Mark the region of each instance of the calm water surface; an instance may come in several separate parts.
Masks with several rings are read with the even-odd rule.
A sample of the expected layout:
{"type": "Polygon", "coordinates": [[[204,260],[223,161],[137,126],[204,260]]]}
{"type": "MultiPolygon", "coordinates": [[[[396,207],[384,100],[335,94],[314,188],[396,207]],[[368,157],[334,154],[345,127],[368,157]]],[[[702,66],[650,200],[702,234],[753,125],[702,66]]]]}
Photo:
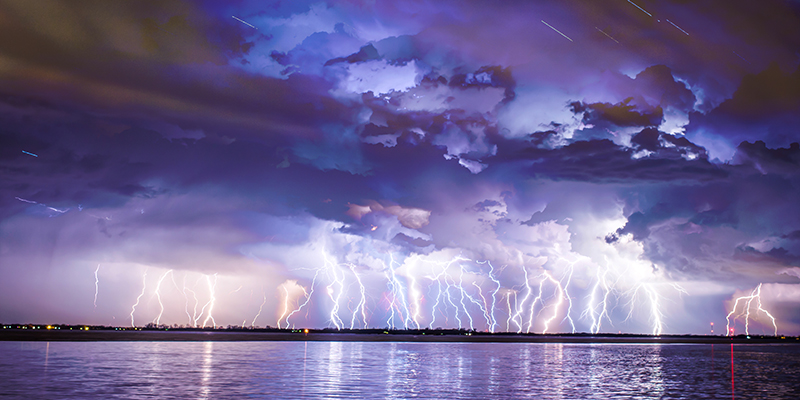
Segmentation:
{"type": "Polygon", "coordinates": [[[675,398],[743,399],[748,398],[800,399],[800,345],[654,345],[519,343],[400,343],[320,342],[0,342],[0,398],[267,398],[482,399],[486,398],[585,399],[627,398],[644,399],[675,398]]]}

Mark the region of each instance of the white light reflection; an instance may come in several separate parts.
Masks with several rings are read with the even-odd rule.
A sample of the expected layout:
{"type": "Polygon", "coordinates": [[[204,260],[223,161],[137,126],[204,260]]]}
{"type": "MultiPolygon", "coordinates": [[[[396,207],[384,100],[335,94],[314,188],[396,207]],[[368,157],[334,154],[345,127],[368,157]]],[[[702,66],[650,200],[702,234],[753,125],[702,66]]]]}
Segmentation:
{"type": "Polygon", "coordinates": [[[563,349],[563,343],[546,343],[544,346],[544,363],[546,367],[548,386],[555,391],[556,398],[566,398],[563,390],[569,384],[564,380],[563,349]]]}
{"type": "Polygon", "coordinates": [[[200,399],[208,399],[210,394],[212,372],[213,350],[213,341],[206,341],[204,345],[203,355],[201,369],[201,375],[200,399]]]}
{"type": "Polygon", "coordinates": [[[328,342],[329,350],[329,356],[327,362],[327,376],[326,389],[323,393],[337,393],[342,388],[343,352],[342,348],[343,344],[342,342],[328,342]]]}

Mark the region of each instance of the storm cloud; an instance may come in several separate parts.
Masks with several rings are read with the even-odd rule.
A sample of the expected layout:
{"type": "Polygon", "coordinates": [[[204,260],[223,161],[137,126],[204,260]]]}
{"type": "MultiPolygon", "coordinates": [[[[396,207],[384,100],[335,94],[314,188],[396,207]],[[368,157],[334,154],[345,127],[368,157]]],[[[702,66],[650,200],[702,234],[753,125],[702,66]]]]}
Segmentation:
{"type": "MultiPolygon", "coordinates": [[[[782,333],[800,333],[796,317],[800,247],[797,202],[800,197],[800,73],[796,51],[800,41],[800,10],[794,2],[640,2],[603,5],[578,0],[549,4],[474,0],[465,2],[187,2],[174,0],[154,2],[53,1],[43,5],[14,0],[0,5],[0,321],[141,324],[156,319],[155,286],[161,282],[168,305],[162,323],[192,325],[186,290],[219,297],[216,325],[349,326],[357,321],[367,326],[458,325],[450,314],[458,307],[434,309],[443,284],[458,285],[475,300],[494,291],[497,317],[482,313],[479,300],[463,305],[476,329],[575,331],[704,333],[709,321],[724,325],[733,298],[763,284],[777,293],[763,296],[782,333]],[[533,315],[555,312],[557,322],[515,319],[513,307],[538,286],[546,289],[543,303],[524,306],[533,315]],[[594,297],[614,277],[613,299],[601,306],[594,297]],[[303,318],[287,315],[312,295],[303,318]],[[570,316],[554,299],[569,300],[577,312],[570,316]],[[147,296],[139,309],[130,309],[140,292],[147,296]]],[[[754,328],[772,334],[768,319],[755,319],[754,328]]]]}

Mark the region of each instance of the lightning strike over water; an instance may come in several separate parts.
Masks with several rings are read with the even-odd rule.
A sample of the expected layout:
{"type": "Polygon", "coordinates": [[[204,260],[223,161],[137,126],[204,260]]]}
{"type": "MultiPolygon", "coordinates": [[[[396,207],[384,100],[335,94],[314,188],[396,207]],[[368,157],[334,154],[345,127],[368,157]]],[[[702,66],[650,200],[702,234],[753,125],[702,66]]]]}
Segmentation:
{"type": "Polygon", "coordinates": [[[210,299],[208,303],[203,307],[203,311],[201,311],[201,317],[207,305],[208,307],[207,316],[203,322],[202,327],[206,326],[209,320],[211,321],[213,327],[216,328],[216,323],[214,319],[212,314],[214,306],[216,302],[215,292],[217,281],[217,274],[214,274],[214,280],[212,284],[211,278],[207,275],[205,277],[208,284],[209,291],[210,295],[210,299]]]}
{"type": "Polygon", "coordinates": [[[328,295],[333,303],[333,307],[331,309],[329,322],[333,324],[336,329],[342,329],[344,325],[343,321],[339,316],[340,302],[345,288],[344,281],[344,276],[340,277],[338,273],[338,266],[334,264],[326,257],[325,260],[325,269],[333,278],[330,284],[326,287],[328,295]],[[339,289],[337,294],[335,287],[337,285],[339,289]]]}
{"type": "Polygon", "coordinates": [[[143,282],[142,286],[142,290],[132,307],[130,315],[131,319],[131,327],[135,327],[134,316],[134,315],[136,308],[139,304],[140,300],[143,296],[145,292],[146,288],[146,282],[147,270],[145,269],[142,280],[143,282]]]}
{"type": "Polygon", "coordinates": [[[505,295],[506,299],[507,309],[507,313],[508,317],[506,323],[506,331],[509,332],[511,331],[510,325],[512,321],[513,309],[512,311],[511,300],[511,294],[513,293],[515,298],[515,305],[516,303],[516,291],[510,291],[509,289],[505,295]]]}
{"type": "Polygon", "coordinates": [[[357,316],[360,310],[363,326],[365,329],[367,326],[367,317],[365,308],[366,302],[366,290],[364,285],[359,275],[356,273],[354,264],[350,264],[350,269],[358,282],[360,295],[358,304],[352,313],[350,328],[354,329],[357,316]]]}
{"type": "Polygon", "coordinates": [[[172,273],[172,270],[169,270],[163,274],[159,279],[156,286],[155,290],[155,294],[160,307],[160,311],[156,318],[152,321],[157,325],[160,325],[160,320],[163,314],[164,310],[164,305],[162,301],[160,290],[162,282],[168,274],[172,273]]]}
{"type": "Polygon", "coordinates": [[[609,272],[607,266],[601,274],[600,268],[597,271],[597,280],[591,291],[587,308],[584,312],[584,314],[588,314],[592,321],[590,329],[590,333],[600,333],[602,322],[604,315],[611,323],[611,320],[608,314],[608,298],[610,293],[610,289],[606,280],[609,272]],[[598,291],[602,291],[602,300],[598,303],[595,302],[595,297],[598,291]],[[598,308],[601,310],[598,312],[598,308]]]}
{"type": "MultiPolygon", "coordinates": [[[[321,271],[322,270],[317,270],[315,273],[310,286],[310,289],[307,293],[304,287],[303,291],[306,297],[305,301],[294,310],[287,315],[285,319],[286,324],[285,328],[289,328],[290,325],[289,320],[294,314],[299,312],[308,305],[314,293],[316,285],[317,279],[321,271]]],[[[280,318],[278,321],[278,327],[280,327],[280,318]]]]}
{"type": "Polygon", "coordinates": [[[403,323],[403,328],[408,328],[408,324],[411,313],[409,311],[408,305],[405,298],[403,288],[395,272],[395,263],[394,258],[390,253],[390,261],[385,269],[385,273],[388,279],[388,285],[390,289],[390,294],[391,298],[389,306],[391,312],[387,322],[387,326],[394,328],[398,325],[395,324],[395,310],[399,314],[399,318],[403,323]],[[404,320],[403,315],[407,315],[404,320]]]}
{"type": "Polygon", "coordinates": [[[569,294],[568,288],[572,280],[572,276],[574,272],[574,262],[570,263],[566,274],[567,278],[567,284],[563,285],[564,295],[568,301],[568,305],[566,313],[564,320],[568,320],[571,328],[571,333],[576,333],[576,328],[574,322],[571,316],[573,304],[572,302],[572,298],[569,294]]]}
{"type": "MultiPolygon", "coordinates": [[[[263,301],[261,304],[257,313],[253,319],[250,325],[252,327],[254,327],[257,320],[261,314],[263,309],[263,306],[266,304],[267,298],[265,293],[263,296],[263,301]]],[[[278,325],[279,327],[280,325],[280,320],[279,318],[278,325]]]]}
{"type": "Polygon", "coordinates": [[[797,40],[800,36],[800,3],[796,1],[675,3],[629,0],[578,6],[571,2],[401,2],[300,2],[216,1],[182,2],[179,9],[145,6],[136,1],[66,13],[41,13],[35,1],[19,1],[1,17],[0,29],[15,33],[0,41],[0,82],[0,124],[0,318],[24,318],[31,322],[112,324],[150,328],[239,326],[344,331],[366,328],[406,330],[443,329],[525,335],[567,333],[699,334],[725,316],[730,333],[774,333],[800,334],[800,264],[800,173],[797,40]],[[103,271],[104,298],[99,298],[99,270],[103,271]],[[89,270],[95,264],[92,308],[89,270]],[[100,40],[85,40],[86,26],[100,40]]]}
{"type": "Polygon", "coordinates": [[[284,292],[283,311],[279,317],[277,321],[277,326],[280,327],[281,325],[281,321],[285,316],[288,329],[289,326],[288,319],[291,315],[291,314],[286,315],[289,311],[289,297],[290,297],[288,289],[286,286],[283,286],[284,292]]]}
{"type": "Polygon", "coordinates": [[[93,303],[95,310],[97,307],[97,299],[99,291],[99,279],[98,274],[100,269],[100,265],[99,263],[94,273],[95,279],[95,291],[93,303]]]}
{"type": "Polygon", "coordinates": [[[659,301],[659,294],[654,290],[650,284],[643,283],[636,286],[632,291],[628,305],[629,307],[629,313],[625,320],[631,319],[636,308],[636,301],[638,297],[639,291],[643,292],[650,306],[650,319],[653,325],[652,332],[653,335],[661,335],[663,331],[663,325],[662,321],[663,317],[660,310],[659,301]]]}
{"type": "MultiPolygon", "coordinates": [[[[523,307],[527,300],[530,296],[532,292],[532,288],[530,284],[527,267],[526,269],[523,265],[522,269],[524,273],[525,296],[519,304],[515,303],[516,311],[512,320],[516,324],[518,328],[516,333],[521,333],[523,328],[523,318],[522,320],[523,307]]],[[[516,301],[516,295],[515,298],[516,301]]]]}
{"type": "Polygon", "coordinates": [[[195,324],[196,319],[198,300],[195,292],[190,289],[186,287],[186,281],[188,275],[184,274],[182,291],[185,301],[185,307],[184,305],[185,312],[189,321],[189,326],[196,327],[196,322],[195,324]],[[191,293],[194,299],[193,315],[189,315],[189,299],[186,293],[188,291],[191,293]]]}
{"type": "Polygon", "coordinates": [[[529,313],[528,325],[527,326],[526,333],[530,333],[533,329],[534,321],[534,317],[536,316],[535,309],[537,303],[542,301],[543,291],[543,286],[546,279],[541,275],[535,278],[543,278],[539,282],[537,294],[531,303],[529,313]]]}
{"type": "Polygon", "coordinates": [[[763,308],[761,301],[761,291],[762,285],[761,283],[747,296],[741,296],[735,299],[733,307],[726,317],[726,331],[728,336],[732,336],[732,329],[731,325],[734,324],[737,318],[744,317],[745,327],[745,334],[749,335],[750,314],[754,301],[756,304],[756,314],[760,312],[766,315],[770,320],[774,329],[774,335],[777,336],[777,326],[776,321],[772,314],[763,308]],[[743,305],[741,313],[733,317],[733,321],[731,318],[738,308],[741,301],[743,305]]]}
{"type": "Polygon", "coordinates": [[[557,318],[560,308],[563,303],[564,294],[565,292],[559,281],[555,280],[546,270],[545,275],[546,279],[552,283],[555,287],[556,291],[556,303],[552,305],[553,309],[553,315],[548,319],[544,321],[544,328],[541,334],[546,334],[549,328],[550,323],[557,318]]]}
{"type": "MultiPolygon", "coordinates": [[[[593,265],[593,277],[583,289],[586,295],[580,302],[572,297],[577,262],[555,257],[536,267],[497,268],[489,262],[454,256],[449,261],[400,260],[388,252],[385,262],[369,268],[352,262],[340,263],[326,252],[319,267],[315,269],[310,284],[304,287],[291,278],[276,288],[282,299],[276,313],[278,328],[289,328],[298,325],[297,314],[304,314],[304,324],[325,313],[328,326],[337,329],[354,329],[384,326],[394,329],[451,328],[496,332],[500,330],[522,333],[578,332],[574,311],[579,303],[588,332],[594,334],[607,331],[606,324],[613,326],[612,311],[624,301],[627,316],[619,322],[632,323],[637,314],[646,315],[650,332],[659,336],[664,332],[665,315],[661,307],[668,295],[659,288],[669,288],[681,296],[688,293],[674,281],[658,286],[651,276],[640,282],[628,280],[634,264],[620,270],[607,260],[604,266],[593,265]],[[378,309],[372,310],[368,307],[372,299],[380,299],[378,309]],[[321,285],[325,296],[313,296],[321,285]],[[385,286],[375,286],[376,279],[381,279],[385,286]],[[422,301],[430,297],[429,305],[422,301]]],[[[193,284],[187,284],[189,273],[184,273],[182,285],[178,284],[173,269],[160,272],[152,291],[159,308],[150,318],[157,327],[175,306],[172,291],[165,293],[163,283],[169,274],[177,292],[184,298],[178,302],[191,327],[217,327],[216,310],[220,299],[217,274],[201,274],[193,284]]],[[[760,303],[760,285],[748,295],[738,298],[727,318],[730,326],[737,319],[743,319],[748,333],[752,314],[767,315],[776,327],[775,319],[760,303]]],[[[142,276],[142,288],[130,311],[131,325],[135,326],[135,313],[140,312],[141,300],[148,293],[147,276],[150,271],[146,268],[142,276]]],[[[223,298],[232,297],[247,286],[225,280],[223,298]]],[[[268,293],[264,293],[249,327],[254,327],[264,311],[268,293]]],[[[100,263],[95,270],[95,308],[97,304],[100,263]]],[[[240,325],[245,326],[248,318],[240,325]]]]}
{"type": "Polygon", "coordinates": [[[491,321],[490,332],[495,333],[497,326],[497,320],[494,313],[496,308],[497,299],[496,296],[498,292],[502,286],[500,282],[494,275],[494,268],[491,262],[487,261],[488,266],[489,264],[490,270],[488,276],[491,281],[497,285],[494,291],[492,291],[492,302],[489,308],[491,311],[491,321]]]}
{"type": "Polygon", "coordinates": [[[650,299],[652,320],[653,320],[653,335],[661,335],[663,331],[662,317],[659,305],[659,296],[649,285],[645,287],[650,299]]]}

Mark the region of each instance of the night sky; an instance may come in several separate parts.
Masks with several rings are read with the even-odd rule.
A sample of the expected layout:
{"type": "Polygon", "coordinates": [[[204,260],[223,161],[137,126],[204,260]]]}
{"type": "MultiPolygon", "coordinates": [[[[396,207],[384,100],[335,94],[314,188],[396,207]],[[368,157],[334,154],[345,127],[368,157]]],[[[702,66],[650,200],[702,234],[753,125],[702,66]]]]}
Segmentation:
{"type": "Polygon", "coordinates": [[[160,324],[325,327],[459,327],[498,331],[685,333],[725,333],[726,315],[737,331],[759,334],[781,334],[800,335],[800,5],[799,1],[571,0],[553,2],[468,0],[442,1],[59,1],[4,0],[0,2],[0,321],[10,323],[160,324]]]}

